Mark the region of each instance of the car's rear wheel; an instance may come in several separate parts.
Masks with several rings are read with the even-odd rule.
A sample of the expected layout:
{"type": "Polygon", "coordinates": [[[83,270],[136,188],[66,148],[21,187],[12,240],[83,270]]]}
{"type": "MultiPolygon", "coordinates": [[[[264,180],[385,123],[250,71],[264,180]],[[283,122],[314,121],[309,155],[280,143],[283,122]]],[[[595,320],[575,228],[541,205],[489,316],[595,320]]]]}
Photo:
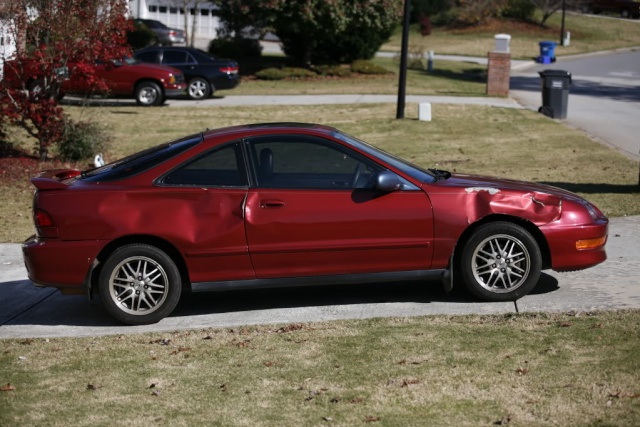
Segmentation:
{"type": "Polygon", "coordinates": [[[139,325],[155,323],[167,316],[173,311],[177,304],[181,293],[181,276],[173,260],[163,251],[153,246],[142,244],[131,244],[115,250],[103,265],[99,278],[99,288],[100,296],[107,311],[121,322],[132,325],[139,325]]]}
{"type": "Polygon", "coordinates": [[[162,90],[158,84],[154,82],[149,81],[145,81],[138,84],[135,91],[135,98],[137,103],[142,106],[157,106],[161,105],[164,101],[164,96],[162,90]]]}
{"type": "Polygon", "coordinates": [[[486,301],[510,301],[515,300],[529,293],[535,286],[540,276],[542,261],[541,253],[538,244],[529,232],[519,225],[507,222],[496,222],[486,224],[477,229],[466,243],[463,249],[460,264],[460,272],[467,289],[475,296],[486,301]]]}
{"type": "Polygon", "coordinates": [[[195,77],[189,81],[188,88],[188,94],[190,98],[194,100],[198,100],[207,99],[211,94],[211,87],[208,81],[200,77],[195,77]]]}

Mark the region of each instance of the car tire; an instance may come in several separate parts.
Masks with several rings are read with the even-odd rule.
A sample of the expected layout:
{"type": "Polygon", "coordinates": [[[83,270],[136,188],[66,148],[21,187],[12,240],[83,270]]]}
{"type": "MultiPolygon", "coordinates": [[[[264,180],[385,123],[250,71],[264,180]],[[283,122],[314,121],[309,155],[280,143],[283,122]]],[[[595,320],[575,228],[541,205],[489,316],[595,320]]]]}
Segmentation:
{"type": "Polygon", "coordinates": [[[29,96],[30,100],[38,100],[44,97],[45,93],[44,82],[42,79],[35,79],[28,84],[27,89],[29,96]]]}
{"type": "Polygon", "coordinates": [[[113,252],[108,258],[101,269],[99,277],[99,293],[104,306],[111,315],[123,323],[130,325],[142,325],[156,323],[171,313],[177,305],[181,294],[182,284],[180,273],[174,261],[164,252],[156,247],[144,244],[131,244],[122,247],[113,252]]]}
{"type": "Polygon", "coordinates": [[[203,78],[199,77],[194,77],[189,81],[187,90],[190,99],[195,100],[201,100],[209,98],[211,94],[211,87],[208,81],[203,78]]]}
{"type": "Polygon", "coordinates": [[[459,267],[464,284],[471,294],[485,301],[514,301],[528,294],[535,286],[540,276],[542,263],[541,253],[538,244],[531,234],[521,226],[508,222],[493,222],[481,226],[472,235],[463,247],[459,267]]]}
{"type": "Polygon", "coordinates": [[[137,85],[135,92],[135,98],[138,105],[143,106],[161,106],[164,102],[164,95],[161,88],[157,83],[149,81],[143,81],[137,85]]]}

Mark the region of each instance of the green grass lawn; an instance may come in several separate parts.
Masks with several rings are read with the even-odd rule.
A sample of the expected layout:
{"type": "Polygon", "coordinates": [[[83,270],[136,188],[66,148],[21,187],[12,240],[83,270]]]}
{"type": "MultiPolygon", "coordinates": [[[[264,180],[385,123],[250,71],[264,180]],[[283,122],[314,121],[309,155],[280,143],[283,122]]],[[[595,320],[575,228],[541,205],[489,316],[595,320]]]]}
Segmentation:
{"type": "MultiPolygon", "coordinates": [[[[388,69],[391,74],[376,76],[355,76],[346,78],[319,77],[311,79],[303,79],[271,81],[244,78],[239,86],[230,91],[221,91],[217,93],[223,96],[248,95],[298,95],[353,94],[398,94],[398,74],[399,64],[398,60],[390,58],[377,58],[372,61],[388,69]]],[[[407,75],[407,93],[415,95],[484,96],[486,91],[486,66],[469,63],[449,61],[437,61],[434,71],[429,73],[423,68],[414,67],[409,69],[407,75]]]]}
{"type": "Polygon", "coordinates": [[[183,331],[170,333],[111,336],[97,338],[0,340],[0,384],[6,391],[0,391],[0,425],[79,426],[109,425],[214,426],[476,426],[480,425],[557,426],[636,426],[640,421],[640,358],[640,312],[634,311],[570,314],[534,314],[491,316],[444,316],[381,319],[183,331]]]}
{"type": "MultiPolygon", "coordinates": [[[[511,34],[510,51],[514,59],[530,59],[539,55],[539,41],[548,40],[559,42],[561,14],[557,13],[548,20],[546,28],[509,21],[496,20],[485,26],[459,29],[434,28],[431,36],[423,37],[416,31],[411,31],[410,44],[414,49],[431,50],[438,54],[448,54],[486,57],[488,51],[494,50],[494,35],[501,33],[511,34]]],[[[566,47],[558,46],[555,51],[557,56],[608,50],[626,47],[640,47],[640,26],[637,21],[589,16],[578,14],[566,14],[565,29],[571,33],[570,45],[566,47]]],[[[399,51],[401,43],[401,32],[399,28],[389,41],[380,50],[399,51]]]]}

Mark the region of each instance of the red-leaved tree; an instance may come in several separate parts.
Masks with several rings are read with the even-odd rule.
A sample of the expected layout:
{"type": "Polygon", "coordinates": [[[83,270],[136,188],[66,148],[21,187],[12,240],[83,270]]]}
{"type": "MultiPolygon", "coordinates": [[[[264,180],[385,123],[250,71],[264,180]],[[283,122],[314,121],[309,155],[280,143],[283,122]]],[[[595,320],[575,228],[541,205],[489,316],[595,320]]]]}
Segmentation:
{"type": "Polygon", "coordinates": [[[108,62],[129,55],[130,51],[126,43],[126,33],[130,28],[130,22],[126,17],[128,0],[4,0],[2,15],[5,23],[17,44],[16,52],[9,58],[4,58],[4,77],[0,84],[0,130],[3,125],[11,125],[20,127],[36,140],[36,147],[42,159],[46,159],[49,146],[60,138],[64,129],[65,116],[56,99],[57,90],[68,66],[73,65],[75,78],[82,78],[99,88],[105,83],[96,78],[93,65],[97,62],[108,62]]]}

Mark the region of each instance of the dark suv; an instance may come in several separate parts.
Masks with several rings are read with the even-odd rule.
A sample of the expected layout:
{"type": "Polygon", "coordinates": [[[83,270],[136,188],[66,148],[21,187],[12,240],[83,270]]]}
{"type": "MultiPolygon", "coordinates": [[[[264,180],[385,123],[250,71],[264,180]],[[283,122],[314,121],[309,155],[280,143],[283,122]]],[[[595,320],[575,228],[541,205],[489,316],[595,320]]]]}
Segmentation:
{"type": "Polygon", "coordinates": [[[136,51],[134,57],[143,62],[159,64],[179,69],[183,72],[187,85],[187,92],[191,99],[200,100],[208,98],[217,90],[232,89],[239,84],[238,63],[230,59],[217,58],[199,49],[182,47],[173,47],[153,46],[136,51]]]}
{"type": "Polygon", "coordinates": [[[593,13],[610,12],[618,14],[623,18],[627,18],[631,17],[636,18],[640,18],[640,2],[632,0],[596,0],[590,2],[590,8],[593,13]]]}

